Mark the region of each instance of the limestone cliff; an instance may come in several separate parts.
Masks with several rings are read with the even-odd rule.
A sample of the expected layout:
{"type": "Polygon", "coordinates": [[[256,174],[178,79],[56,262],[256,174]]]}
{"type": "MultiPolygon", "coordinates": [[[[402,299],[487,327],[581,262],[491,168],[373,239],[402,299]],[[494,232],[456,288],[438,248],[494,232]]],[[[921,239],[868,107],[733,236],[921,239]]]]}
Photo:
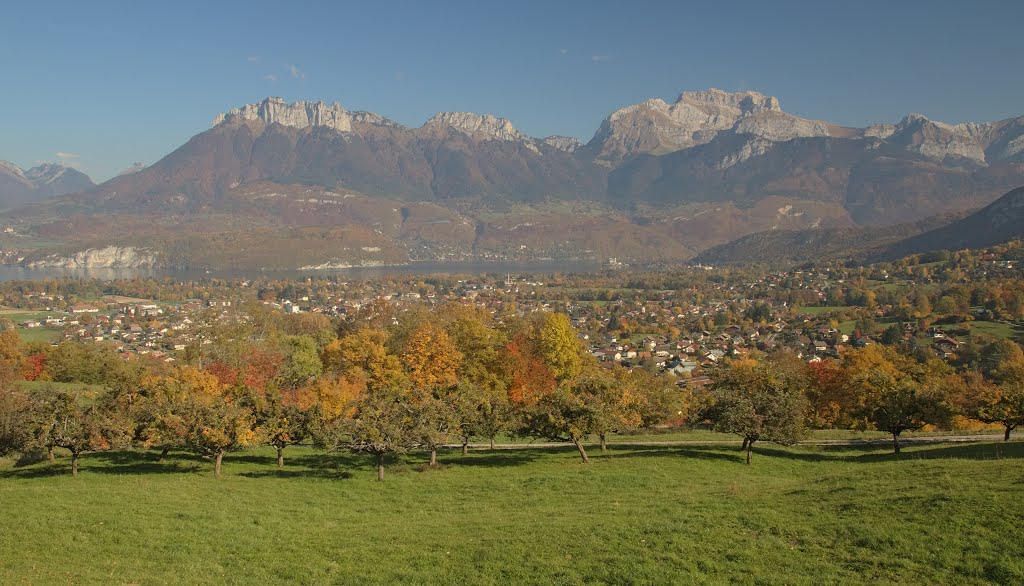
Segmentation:
{"type": "Polygon", "coordinates": [[[133,247],[108,246],[103,248],[92,248],[80,251],[69,256],[51,255],[39,259],[26,261],[25,266],[32,268],[152,268],[157,265],[157,257],[152,251],[133,247]]]}
{"type": "Polygon", "coordinates": [[[327,127],[342,132],[352,132],[354,123],[359,123],[386,126],[399,126],[392,121],[371,112],[349,111],[336,102],[329,104],[322,101],[300,101],[289,103],[278,97],[269,97],[261,101],[233,109],[214,118],[212,125],[216,126],[231,119],[258,120],[268,124],[279,124],[295,128],[318,127],[327,127]]]}

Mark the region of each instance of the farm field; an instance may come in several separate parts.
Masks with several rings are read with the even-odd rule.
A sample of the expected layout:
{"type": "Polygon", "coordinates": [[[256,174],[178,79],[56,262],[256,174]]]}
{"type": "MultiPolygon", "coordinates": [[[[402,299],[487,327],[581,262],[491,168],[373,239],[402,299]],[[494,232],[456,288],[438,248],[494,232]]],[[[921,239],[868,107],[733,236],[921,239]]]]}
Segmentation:
{"type": "Polygon", "coordinates": [[[1024,545],[1018,534],[1024,515],[1019,503],[1024,495],[1024,442],[908,446],[898,461],[885,447],[782,448],[758,445],[752,466],[744,465],[736,446],[613,446],[607,455],[592,449],[592,463],[584,466],[572,448],[528,448],[502,451],[442,452],[439,469],[424,469],[422,453],[390,460],[385,481],[376,481],[370,456],[325,453],[302,447],[287,448],[284,469],[276,468],[272,449],[258,449],[228,455],[220,480],[212,477],[210,464],[178,452],[160,464],[152,453],[117,452],[86,455],[77,478],[69,476],[67,458],[21,467],[0,461],[0,583],[165,584],[361,583],[526,584],[637,583],[846,584],[858,583],[1003,584],[1024,582],[1024,545]]]}

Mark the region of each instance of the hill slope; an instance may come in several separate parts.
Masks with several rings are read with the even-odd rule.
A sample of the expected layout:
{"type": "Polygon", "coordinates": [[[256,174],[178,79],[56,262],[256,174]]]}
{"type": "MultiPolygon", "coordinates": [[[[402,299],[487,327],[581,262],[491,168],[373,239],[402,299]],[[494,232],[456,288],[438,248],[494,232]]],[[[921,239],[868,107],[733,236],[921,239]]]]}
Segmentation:
{"type": "Polygon", "coordinates": [[[919,234],[954,221],[956,217],[940,216],[917,222],[888,226],[859,227],[832,229],[790,230],[776,230],[751,234],[727,243],[709,248],[694,258],[694,262],[715,265],[750,263],[787,265],[813,261],[826,261],[840,259],[862,259],[881,248],[899,242],[909,234],[919,234]]]}
{"type": "Polygon", "coordinates": [[[982,248],[1017,239],[1024,239],[1024,186],[1006,194],[991,204],[973,214],[953,223],[913,236],[887,247],[881,256],[885,258],[897,258],[911,254],[937,250],[956,250],[970,248],[982,248]]]}

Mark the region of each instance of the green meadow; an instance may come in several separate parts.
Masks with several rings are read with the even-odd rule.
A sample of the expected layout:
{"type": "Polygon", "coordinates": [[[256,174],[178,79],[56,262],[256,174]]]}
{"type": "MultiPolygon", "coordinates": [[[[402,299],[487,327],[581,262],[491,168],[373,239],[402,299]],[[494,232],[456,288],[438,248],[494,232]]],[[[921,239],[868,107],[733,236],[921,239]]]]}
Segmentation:
{"type": "Polygon", "coordinates": [[[377,482],[370,456],[325,453],[302,447],[287,448],[284,469],[276,468],[272,449],[258,449],[228,455],[221,479],[212,477],[210,464],[180,452],[159,463],[153,453],[127,452],[94,453],[83,458],[78,478],[69,476],[67,458],[24,466],[0,461],[0,584],[384,584],[407,583],[468,584],[681,584],[704,583],[775,584],[1007,584],[1024,582],[1024,506],[1024,442],[908,446],[899,460],[884,446],[778,448],[758,445],[752,466],[744,465],[735,445],[617,446],[582,465],[572,447],[441,453],[439,469],[424,468],[422,453],[389,460],[385,481],[377,482]]]}

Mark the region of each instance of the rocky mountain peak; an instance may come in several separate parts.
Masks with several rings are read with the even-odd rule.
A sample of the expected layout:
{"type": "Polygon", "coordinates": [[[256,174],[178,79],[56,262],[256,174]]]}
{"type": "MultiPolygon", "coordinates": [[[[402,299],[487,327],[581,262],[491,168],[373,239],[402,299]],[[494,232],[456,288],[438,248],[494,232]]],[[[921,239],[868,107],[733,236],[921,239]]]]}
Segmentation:
{"type": "Polygon", "coordinates": [[[399,127],[400,125],[389,119],[371,112],[346,110],[339,102],[328,103],[321,101],[298,101],[290,103],[279,97],[269,97],[261,101],[233,109],[214,118],[212,125],[216,126],[227,121],[236,119],[247,120],[259,120],[269,125],[275,123],[300,129],[308,127],[326,127],[342,132],[353,132],[353,123],[381,126],[399,127]]]}
{"type": "Polygon", "coordinates": [[[542,139],[542,142],[560,150],[570,153],[574,152],[583,146],[582,142],[577,139],[578,138],[558,135],[552,135],[542,139]]]}
{"type": "Polygon", "coordinates": [[[226,114],[220,114],[213,121],[214,126],[231,119],[260,120],[267,124],[276,123],[301,129],[311,126],[322,126],[345,132],[351,132],[352,114],[336,102],[329,104],[319,101],[314,102],[300,101],[289,103],[279,97],[269,97],[261,101],[233,109],[226,114]]]}
{"type": "Polygon", "coordinates": [[[4,160],[0,160],[0,173],[11,176],[16,179],[25,183],[30,183],[24,172],[19,166],[4,160]]]}
{"type": "Polygon", "coordinates": [[[732,93],[712,88],[704,91],[686,91],[681,93],[676,103],[684,103],[708,105],[739,110],[743,114],[747,114],[765,111],[781,111],[779,100],[775,97],[769,96],[753,91],[748,91],[732,93]]]}
{"type": "Polygon", "coordinates": [[[787,140],[800,136],[828,136],[826,123],[806,120],[782,112],[778,98],[751,91],[732,93],[713,88],[705,91],[688,91],[681,93],[676,101],[670,104],[657,98],[619,109],[608,117],[588,145],[588,150],[595,152],[597,161],[612,165],[628,156],[642,153],[663,154],[707,143],[714,139],[719,133],[732,130],[738,134],[746,134],[772,141],[787,140]]]}
{"type": "Polygon", "coordinates": [[[532,141],[531,138],[517,130],[509,120],[488,114],[482,115],[465,112],[441,112],[429,119],[424,126],[441,126],[450,127],[471,135],[479,133],[493,139],[512,141],[532,141]]]}

